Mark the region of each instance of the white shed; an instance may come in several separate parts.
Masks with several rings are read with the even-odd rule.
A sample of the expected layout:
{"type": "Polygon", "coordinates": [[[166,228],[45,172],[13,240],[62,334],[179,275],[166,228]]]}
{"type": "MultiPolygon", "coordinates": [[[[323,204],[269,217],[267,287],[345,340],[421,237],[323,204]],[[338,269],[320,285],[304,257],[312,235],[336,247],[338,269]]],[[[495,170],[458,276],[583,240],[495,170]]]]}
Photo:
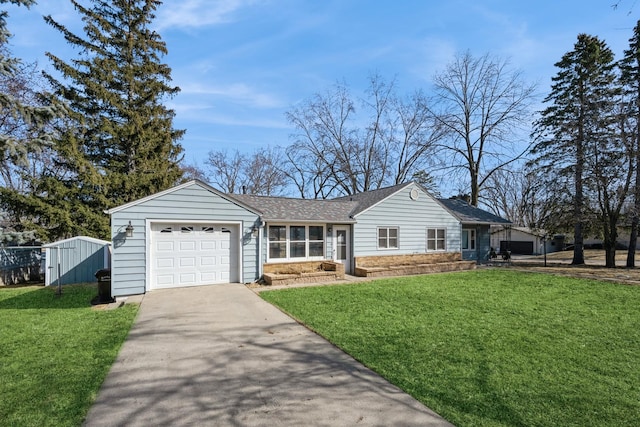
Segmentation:
{"type": "Polygon", "coordinates": [[[111,242],[85,236],[77,236],[71,238],[43,245],[46,251],[45,258],[45,286],[70,284],[96,281],[95,273],[101,269],[110,267],[111,242]]]}

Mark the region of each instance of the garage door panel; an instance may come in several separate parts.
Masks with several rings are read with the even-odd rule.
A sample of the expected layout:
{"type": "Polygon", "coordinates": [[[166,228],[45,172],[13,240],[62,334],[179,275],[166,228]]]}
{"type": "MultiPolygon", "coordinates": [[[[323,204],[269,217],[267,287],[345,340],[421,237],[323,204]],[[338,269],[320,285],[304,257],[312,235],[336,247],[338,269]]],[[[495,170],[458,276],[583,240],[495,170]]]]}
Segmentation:
{"type": "Polygon", "coordinates": [[[200,265],[203,266],[212,266],[216,265],[215,258],[216,257],[200,257],[200,265]]]}
{"type": "Polygon", "coordinates": [[[162,223],[153,223],[151,227],[152,233],[152,258],[151,288],[166,288],[230,282],[231,274],[231,230],[234,226],[180,224],[162,223]]]}
{"type": "Polygon", "coordinates": [[[161,286],[173,285],[174,283],[174,278],[173,274],[161,274],[157,276],[157,284],[161,286]]]}
{"type": "Polygon", "coordinates": [[[163,268],[173,268],[174,266],[174,258],[168,258],[162,257],[164,258],[156,258],[156,268],[162,269],[163,268]]]}
{"type": "Polygon", "coordinates": [[[174,242],[168,241],[160,241],[156,243],[156,249],[158,252],[169,251],[173,251],[174,249],[174,242]]]}
{"type": "Polygon", "coordinates": [[[196,242],[194,241],[181,241],[179,245],[181,245],[179,247],[180,251],[192,251],[196,249],[196,242]]]}
{"type": "Polygon", "coordinates": [[[216,281],[216,277],[215,273],[203,273],[201,277],[202,280],[206,282],[210,282],[212,283],[216,281]]]}
{"type": "Polygon", "coordinates": [[[200,241],[200,249],[203,250],[215,250],[216,248],[216,242],[212,240],[207,240],[203,241],[200,241]]]}
{"type": "Polygon", "coordinates": [[[180,267],[193,267],[197,264],[196,263],[195,257],[181,257],[180,260],[180,267]]]}

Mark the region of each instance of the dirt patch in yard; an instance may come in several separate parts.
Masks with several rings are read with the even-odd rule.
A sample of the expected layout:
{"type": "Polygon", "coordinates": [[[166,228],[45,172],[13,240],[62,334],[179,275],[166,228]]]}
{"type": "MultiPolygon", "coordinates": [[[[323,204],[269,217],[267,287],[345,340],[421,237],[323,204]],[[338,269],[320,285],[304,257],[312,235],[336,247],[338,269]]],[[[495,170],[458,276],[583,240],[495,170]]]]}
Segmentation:
{"type": "MultiPolygon", "coordinates": [[[[640,285],[640,267],[625,268],[626,263],[627,251],[617,251],[616,256],[616,268],[605,268],[605,252],[602,250],[586,250],[584,251],[586,265],[571,265],[573,255],[573,251],[565,251],[548,254],[546,266],[544,264],[544,256],[515,256],[509,268],[515,268],[523,270],[548,273],[574,277],[609,281],[632,285],[640,285]]],[[[640,266],[640,254],[636,254],[636,265],[640,266]]]]}

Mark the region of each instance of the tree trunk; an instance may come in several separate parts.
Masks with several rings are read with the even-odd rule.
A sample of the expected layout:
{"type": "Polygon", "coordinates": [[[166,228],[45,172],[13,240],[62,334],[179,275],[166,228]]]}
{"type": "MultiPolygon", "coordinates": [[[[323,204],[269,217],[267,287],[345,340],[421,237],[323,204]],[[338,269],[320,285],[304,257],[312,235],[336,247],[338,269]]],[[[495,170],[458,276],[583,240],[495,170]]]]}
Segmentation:
{"type": "Polygon", "coordinates": [[[579,220],[574,227],[574,246],[573,259],[571,263],[573,265],[581,265],[585,264],[584,257],[582,228],[582,224],[579,220]]]}
{"type": "Polygon", "coordinates": [[[638,214],[634,212],[631,225],[631,231],[628,250],[627,254],[626,265],[627,268],[631,268],[635,267],[635,255],[637,242],[638,232],[638,214]]]}
{"type": "Polygon", "coordinates": [[[576,265],[585,265],[583,247],[583,212],[584,206],[583,183],[584,148],[583,145],[583,135],[582,128],[580,128],[578,140],[576,146],[575,186],[574,216],[576,221],[574,227],[574,250],[573,259],[571,264],[576,265]]]}
{"type": "Polygon", "coordinates": [[[636,127],[635,146],[635,177],[634,200],[634,204],[632,217],[631,232],[627,256],[626,267],[631,268],[635,267],[635,255],[637,243],[640,209],[640,126],[636,127]]]}
{"type": "Polygon", "coordinates": [[[614,268],[617,266],[615,265],[616,261],[615,259],[616,251],[615,243],[612,243],[614,244],[610,247],[605,248],[605,254],[606,263],[605,267],[608,268],[614,268]]]}

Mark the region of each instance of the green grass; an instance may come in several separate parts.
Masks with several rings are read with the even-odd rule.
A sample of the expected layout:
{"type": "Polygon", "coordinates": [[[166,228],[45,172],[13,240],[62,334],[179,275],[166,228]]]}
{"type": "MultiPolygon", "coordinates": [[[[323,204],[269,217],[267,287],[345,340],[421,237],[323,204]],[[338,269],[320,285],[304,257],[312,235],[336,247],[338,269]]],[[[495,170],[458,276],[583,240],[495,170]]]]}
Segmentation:
{"type": "Polygon", "coordinates": [[[278,306],[458,426],[637,426],[640,419],[640,288],[557,276],[501,270],[479,270],[471,272],[391,279],[353,285],[316,287],[263,292],[262,297],[278,306]]]}
{"type": "Polygon", "coordinates": [[[114,310],[92,310],[90,300],[97,295],[97,286],[64,286],[62,296],[55,295],[55,289],[39,287],[0,289],[0,426],[77,426],[81,424],[122,344],[132,324],[138,309],[136,305],[127,305],[114,310]]]}

